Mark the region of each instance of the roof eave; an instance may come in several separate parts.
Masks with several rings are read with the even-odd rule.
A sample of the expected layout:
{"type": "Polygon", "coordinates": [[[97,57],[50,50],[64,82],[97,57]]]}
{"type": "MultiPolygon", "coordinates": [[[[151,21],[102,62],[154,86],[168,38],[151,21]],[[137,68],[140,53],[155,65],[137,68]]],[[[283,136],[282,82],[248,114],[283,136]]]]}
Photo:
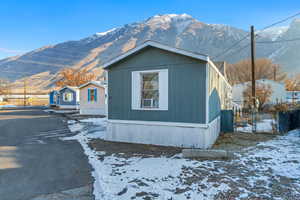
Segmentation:
{"type": "Polygon", "coordinates": [[[207,62],[209,59],[207,55],[204,55],[191,52],[185,50],[172,47],[166,45],[151,41],[148,41],[141,45],[136,47],[117,57],[104,64],[102,68],[107,69],[112,65],[129,56],[149,46],[155,47],[160,49],[175,53],[182,55],[183,55],[207,62]]]}

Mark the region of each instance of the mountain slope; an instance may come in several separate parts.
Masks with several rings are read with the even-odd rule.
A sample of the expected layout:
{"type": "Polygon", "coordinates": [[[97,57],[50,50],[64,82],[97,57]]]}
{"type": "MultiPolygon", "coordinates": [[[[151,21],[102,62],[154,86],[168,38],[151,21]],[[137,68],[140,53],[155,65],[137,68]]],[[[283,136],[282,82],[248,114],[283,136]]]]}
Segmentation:
{"type": "MultiPolygon", "coordinates": [[[[211,24],[206,24],[199,21],[186,14],[179,15],[173,14],[167,15],[157,15],[141,22],[128,24],[102,33],[97,33],[89,37],[76,41],[70,41],[51,46],[46,46],[23,55],[6,59],[0,60],[0,66],[1,76],[14,80],[20,79],[22,77],[47,72],[49,79],[55,77],[57,72],[63,68],[67,67],[82,68],[87,67],[91,69],[101,67],[101,64],[147,40],[153,40],[162,42],[169,45],[202,53],[214,58],[214,55],[222,54],[215,58],[217,60],[225,60],[229,62],[235,62],[249,56],[249,50],[236,51],[249,43],[249,39],[245,40],[235,47],[235,49],[223,55],[222,52],[248,34],[246,31],[225,25],[211,24]]],[[[298,63],[296,53],[299,48],[299,43],[288,43],[282,44],[279,43],[275,44],[257,44],[257,57],[270,57],[282,65],[288,71],[295,71],[295,66],[298,63]]],[[[300,38],[300,23],[296,19],[289,28],[284,28],[270,29],[259,33],[258,41],[274,41],[286,38],[292,38],[298,34],[300,38]]],[[[296,69],[300,72],[300,66],[296,69]]]]}

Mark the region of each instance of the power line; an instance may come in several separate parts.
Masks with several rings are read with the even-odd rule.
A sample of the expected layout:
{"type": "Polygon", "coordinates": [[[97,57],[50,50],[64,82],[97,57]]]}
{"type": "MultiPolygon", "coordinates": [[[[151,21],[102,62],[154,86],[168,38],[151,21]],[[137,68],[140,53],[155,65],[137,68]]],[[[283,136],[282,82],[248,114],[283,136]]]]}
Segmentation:
{"type": "MultiPolygon", "coordinates": [[[[245,49],[250,46],[250,44],[246,44],[248,45],[245,45],[235,51],[232,52],[228,55],[231,55],[238,52],[240,53],[241,52],[245,49]]],[[[224,55],[225,55],[225,54],[224,53],[224,55]]]]}
{"type": "Polygon", "coordinates": [[[260,30],[258,31],[262,31],[271,27],[279,24],[284,22],[297,16],[300,15],[300,12],[298,12],[295,14],[290,16],[278,21],[267,26],[260,30]]]}
{"type": "Polygon", "coordinates": [[[232,49],[244,40],[248,38],[249,36],[249,34],[248,34],[241,39],[228,48],[224,50],[224,51],[217,55],[212,57],[212,59],[215,59],[221,56],[226,54],[232,49]]]}
{"type": "Polygon", "coordinates": [[[279,43],[286,42],[299,41],[300,39],[300,38],[295,38],[291,39],[280,40],[274,41],[259,41],[255,43],[264,44],[279,43]]]}

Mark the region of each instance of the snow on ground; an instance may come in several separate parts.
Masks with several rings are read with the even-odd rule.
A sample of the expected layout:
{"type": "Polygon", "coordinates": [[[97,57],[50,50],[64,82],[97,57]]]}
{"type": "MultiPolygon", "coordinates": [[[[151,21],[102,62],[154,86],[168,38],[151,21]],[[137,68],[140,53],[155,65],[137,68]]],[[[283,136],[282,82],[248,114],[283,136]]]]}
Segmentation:
{"type": "Polygon", "coordinates": [[[0,108],[14,108],[18,106],[12,105],[0,105],[0,108]]]}
{"type": "MultiPolygon", "coordinates": [[[[275,123],[276,122],[272,119],[264,119],[264,120],[257,122],[257,124],[256,131],[259,132],[267,132],[272,133],[273,131],[273,126],[275,123]]],[[[243,127],[239,127],[238,126],[237,131],[240,132],[252,133],[252,125],[248,124],[246,125],[248,126],[243,127]]]]}
{"type": "MultiPolygon", "coordinates": [[[[280,136],[267,142],[258,143],[258,145],[236,153],[234,160],[210,160],[204,161],[190,160],[182,158],[180,154],[171,157],[144,157],[140,156],[122,157],[114,154],[105,156],[105,152],[97,152],[91,149],[89,145],[89,139],[98,137],[102,138],[106,130],[106,119],[88,119],[82,120],[78,123],[74,121],[69,121],[69,127],[72,132],[77,132],[78,134],[70,138],[64,138],[64,140],[77,139],[82,146],[94,170],[92,174],[95,179],[94,186],[94,193],[96,200],[131,199],[143,199],[147,197],[150,199],[196,199],[229,199],[253,199],[257,198],[268,199],[300,199],[300,130],[292,131],[288,134],[284,136],[280,136]],[[102,159],[98,159],[101,154],[102,159]]],[[[267,125],[261,125],[264,130],[268,128],[267,125]]]]}
{"type": "Polygon", "coordinates": [[[76,110],[60,110],[50,109],[46,109],[42,111],[46,112],[51,113],[51,112],[61,114],[66,113],[67,114],[79,112],[76,110]]]}

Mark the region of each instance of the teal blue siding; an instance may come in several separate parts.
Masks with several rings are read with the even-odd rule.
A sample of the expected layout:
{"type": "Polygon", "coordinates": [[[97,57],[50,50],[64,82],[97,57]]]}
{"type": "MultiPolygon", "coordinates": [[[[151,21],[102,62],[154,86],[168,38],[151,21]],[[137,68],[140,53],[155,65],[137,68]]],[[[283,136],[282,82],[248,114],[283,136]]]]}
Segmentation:
{"type": "Polygon", "coordinates": [[[57,91],[51,91],[49,94],[49,104],[52,105],[56,105],[57,103],[55,100],[55,96],[57,96],[57,91]]]}
{"type": "Polygon", "coordinates": [[[221,110],[220,98],[218,93],[216,89],[214,89],[209,97],[209,122],[213,121],[213,120],[219,116],[220,116],[221,110]]]}
{"type": "Polygon", "coordinates": [[[59,105],[77,105],[76,96],[76,92],[68,88],[64,88],[64,89],[59,91],[59,105]],[[67,92],[69,92],[73,94],[73,98],[72,101],[68,102],[70,101],[64,101],[63,98],[63,94],[67,92]]]}
{"type": "Polygon", "coordinates": [[[88,102],[90,102],[91,98],[91,93],[89,88],[88,90],[88,102]]]}
{"type": "Polygon", "coordinates": [[[149,47],[135,54],[130,56],[111,66],[108,70],[108,119],[129,120],[157,121],[174,122],[199,123],[205,123],[206,109],[206,62],[158,49],[153,47],[149,47]],[[156,69],[168,69],[169,89],[168,100],[169,98],[169,108],[167,111],[149,110],[131,110],[131,81],[132,71],[149,70],[154,70],[156,69]]]}

